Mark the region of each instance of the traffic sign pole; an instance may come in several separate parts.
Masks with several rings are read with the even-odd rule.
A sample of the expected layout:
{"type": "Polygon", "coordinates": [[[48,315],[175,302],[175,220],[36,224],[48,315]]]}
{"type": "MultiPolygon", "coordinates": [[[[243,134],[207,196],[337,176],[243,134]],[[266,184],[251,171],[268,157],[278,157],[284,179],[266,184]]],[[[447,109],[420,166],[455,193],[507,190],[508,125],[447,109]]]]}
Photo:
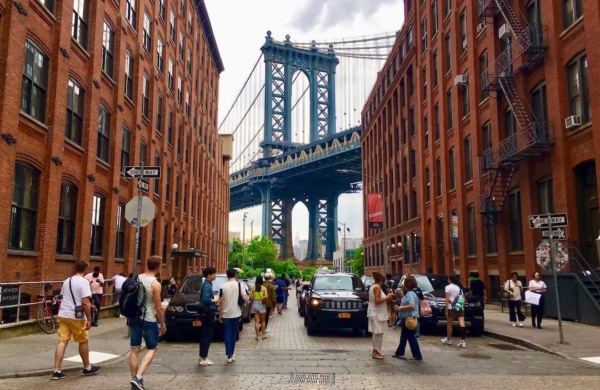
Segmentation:
{"type": "Polygon", "coordinates": [[[140,175],[138,179],[138,201],[137,214],[136,233],[135,246],[133,260],[133,277],[136,278],[136,273],[137,259],[139,251],[139,245],[141,229],[142,200],[142,193],[139,188],[140,184],[140,180],[143,180],[144,176],[144,163],[142,160],[141,165],[141,170],[140,175]]]}
{"type": "MultiPolygon", "coordinates": [[[[564,339],[563,334],[561,313],[560,306],[560,300],[558,288],[557,273],[554,253],[553,240],[553,236],[551,233],[549,238],[550,246],[550,253],[552,268],[554,283],[554,287],[556,299],[556,303],[557,315],[559,331],[560,344],[564,344],[564,339]]],[[[552,221],[551,214],[549,213],[547,214],[548,220],[548,227],[550,232],[552,232],[552,221]]]]}

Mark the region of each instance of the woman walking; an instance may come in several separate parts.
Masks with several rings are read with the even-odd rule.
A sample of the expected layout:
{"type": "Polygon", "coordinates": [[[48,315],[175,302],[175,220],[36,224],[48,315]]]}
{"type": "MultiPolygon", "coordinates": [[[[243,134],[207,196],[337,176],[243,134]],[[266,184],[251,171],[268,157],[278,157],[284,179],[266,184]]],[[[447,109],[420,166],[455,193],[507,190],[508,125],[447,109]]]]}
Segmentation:
{"type": "Polygon", "coordinates": [[[418,319],[419,313],[419,298],[414,290],[417,289],[417,282],[415,278],[409,275],[404,279],[404,287],[407,292],[402,299],[399,305],[395,305],[395,311],[399,313],[401,320],[401,332],[400,341],[393,358],[403,358],[405,353],[406,344],[408,342],[413,357],[408,360],[422,360],[422,357],[420,349],[416,336],[416,329],[408,329],[406,326],[406,319],[409,317],[413,317],[418,319]]]}
{"type": "Polygon", "coordinates": [[[261,335],[261,329],[262,331],[262,338],[265,339],[268,337],[266,333],[266,304],[268,297],[267,288],[263,284],[263,280],[262,276],[257,276],[256,279],[255,286],[251,288],[250,294],[252,301],[252,306],[251,311],[254,315],[255,322],[256,340],[259,340],[261,335]]]}
{"type": "Polygon", "coordinates": [[[510,295],[508,303],[509,303],[509,318],[511,323],[513,327],[517,327],[517,315],[519,320],[518,325],[519,327],[523,327],[522,321],[526,318],[523,314],[521,310],[521,297],[523,290],[522,283],[518,279],[518,272],[511,272],[511,279],[506,281],[504,288],[510,295]]]}
{"type": "Polygon", "coordinates": [[[377,359],[383,359],[384,357],[381,352],[383,339],[383,333],[387,326],[388,315],[387,308],[387,301],[393,298],[393,294],[391,293],[385,294],[382,289],[382,284],[384,280],[384,275],[376,270],[373,274],[374,282],[369,291],[369,303],[367,312],[368,322],[368,329],[372,334],[373,345],[372,358],[377,359]]]}
{"type": "Polygon", "coordinates": [[[465,301],[463,290],[458,277],[455,275],[451,275],[448,279],[449,284],[445,286],[445,312],[447,320],[447,336],[440,341],[444,344],[451,345],[452,343],[451,339],[453,330],[453,323],[455,319],[458,319],[461,332],[461,342],[457,343],[457,347],[466,348],[465,335],[466,337],[466,330],[464,318],[464,309],[463,305],[465,301]],[[460,302],[462,297],[462,303],[460,302]]]}
{"type": "Polygon", "coordinates": [[[539,301],[538,305],[531,304],[531,311],[532,327],[536,328],[536,319],[537,321],[537,328],[542,330],[541,324],[544,311],[544,296],[547,290],[547,286],[544,281],[541,280],[541,274],[538,272],[534,272],[533,278],[529,283],[529,291],[540,295],[539,301]]]}

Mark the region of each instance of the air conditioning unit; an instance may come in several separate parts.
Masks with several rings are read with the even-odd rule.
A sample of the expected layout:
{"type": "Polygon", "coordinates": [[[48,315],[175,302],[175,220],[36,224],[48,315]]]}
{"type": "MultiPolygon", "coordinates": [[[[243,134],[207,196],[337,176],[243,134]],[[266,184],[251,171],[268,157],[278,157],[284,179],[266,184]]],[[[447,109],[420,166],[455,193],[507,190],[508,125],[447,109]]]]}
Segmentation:
{"type": "Polygon", "coordinates": [[[581,116],[577,115],[573,115],[568,117],[565,119],[565,128],[568,129],[572,127],[578,126],[581,125],[581,116]]]}
{"type": "Polygon", "coordinates": [[[463,85],[467,84],[468,80],[468,75],[464,74],[459,74],[461,75],[457,75],[454,80],[454,84],[457,85],[461,84],[463,85]]]}
{"type": "Polygon", "coordinates": [[[485,27],[485,23],[478,23],[477,28],[477,34],[479,34],[485,27]]]}
{"type": "Polygon", "coordinates": [[[511,33],[511,30],[510,25],[509,25],[505,23],[499,29],[498,33],[499,39],[503,40],[509,38],[511,33]]]}

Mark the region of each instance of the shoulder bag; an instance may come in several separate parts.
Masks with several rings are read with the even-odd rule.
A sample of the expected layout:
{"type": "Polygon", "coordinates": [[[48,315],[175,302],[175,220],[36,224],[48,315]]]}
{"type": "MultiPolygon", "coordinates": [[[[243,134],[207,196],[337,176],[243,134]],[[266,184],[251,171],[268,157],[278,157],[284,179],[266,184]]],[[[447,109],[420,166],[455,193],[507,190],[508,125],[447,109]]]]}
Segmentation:
{"type": "Polygon", "coordinates": [[[202,284],[201,288],[199,300],[197,306],[199,315],[204,315],[208,314],[210,310],[210,306],[207,306],[203,301],[203,294],[204,286],[206,282],[206,281],[202,284]]]}
{"type": "Polygon", "coordinates": [[[244,300],[242,296],[241,289],[241,284],[242,283],[238,282],[238,288],[239,292],[238,297],[238,306],[243,306],[245,301],[244,300]]]}
{"type": "Polygon", "coordinates": [[[72,298],[75,305],[74,314],[76,319],[82,319],[84,316],[84,310],[83,305],[77,305],[72,290],[72,286],[71,282],[72,278],[73,277],[69,278],[69,287],[72,298]]]}
{"type": "MultiPolygon", "coordinates": [[[[404,326],[409,330],[415,330],[417,327],[418,321],[416,317],[414,316],[409,316],[404,319],[404,326]]],[[[414,292],[410,291],[407,295],[408,297],[408,294],[413,293],[417,299],[417,302],[419,302],[418,298],[414,292]]],[[[411,311],[415,310],[416,309],[412,309],[411,311]]]]}

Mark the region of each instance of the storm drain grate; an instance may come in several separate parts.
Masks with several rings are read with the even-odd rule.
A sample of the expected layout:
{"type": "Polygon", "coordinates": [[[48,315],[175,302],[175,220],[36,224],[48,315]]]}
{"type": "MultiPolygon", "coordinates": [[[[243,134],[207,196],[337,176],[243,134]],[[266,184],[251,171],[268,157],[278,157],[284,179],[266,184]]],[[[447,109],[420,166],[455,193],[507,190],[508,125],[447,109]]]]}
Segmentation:
{"type": "Polygon", "coordinates": [[[483,359],[481,360],[488,359],[492,359],[492,357],[488,355],[481,354],[475,353],[467,353],[465,354],[460,354],[459,356],[464,358],[475,359],[483,359]]]}
{"type": "Polygon", "coordinates": [[[521,347],[509,344],[490,344],[488,345],[497,349],[507,351],[520,350],[524,350],[524,348],[521,348],[521,347]]]}
{"type": "Polygon", "coordinates": [[[330,384],[334,384],[334,380],[335,374],[321,374],[315,373],[317,374],[309,373],[294,373],[291,377],[289,383],[292,384],[323,384],[327,385],[330,384]]]}

